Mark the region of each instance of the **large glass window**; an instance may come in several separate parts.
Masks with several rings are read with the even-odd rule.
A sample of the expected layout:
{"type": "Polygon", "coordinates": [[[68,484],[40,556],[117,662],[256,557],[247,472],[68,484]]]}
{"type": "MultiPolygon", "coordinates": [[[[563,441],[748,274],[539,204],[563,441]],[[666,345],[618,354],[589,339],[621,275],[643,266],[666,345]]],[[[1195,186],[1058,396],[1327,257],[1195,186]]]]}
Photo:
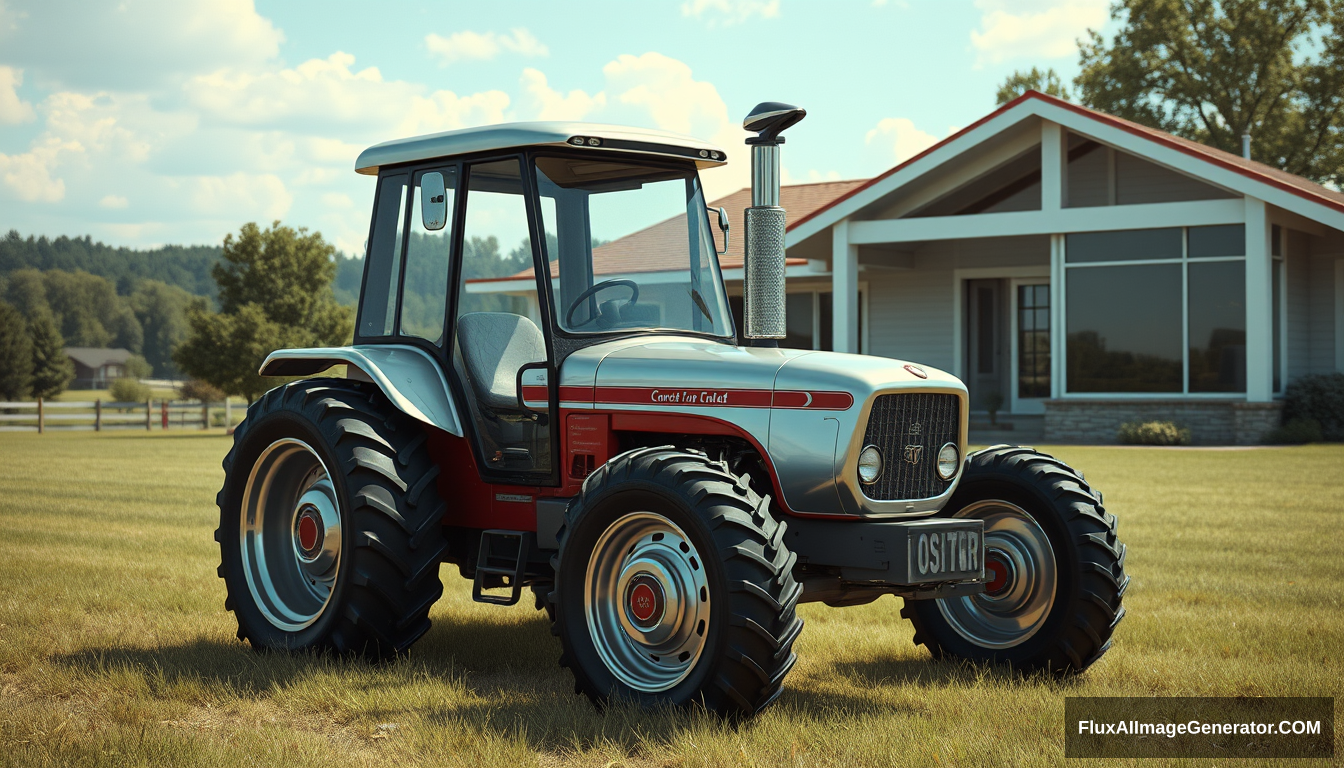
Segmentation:
{"type": "Polygon", "coordinates": [[[412,202],[410,234],[408,240],[400,313],[400,335],[423,338],[440,346],[445,322],[449,275],[452,217],[457,180],[456,168],[448,167],[434,170],[444,179],[444,193],[448,224],[438,231],[429,231],[424,228],[420,207],[422,203],[422,181],[426,172],[418,174],[412,202]]]}
{"type": "Polygon", "coordinates": [[[1189,392],[1244,392],[1246,387],[1245,267],[1241,260],[1192,263],[1188,266],[1189,356],[1189,392]]]}
{"type": "Polygon", "coordinates": [[[703,196],[694,170],[575,158],[543,157],[536,160],[541,209],[556,287],[555,309],[559,327],[574,334],[641,329],[672,329],[728,337],[732,330],[703,196]]]}
{"type": "Polygon", "coordinates": [[[1095,267],[1067,270],[1067,384],[1069,392],[1182,392],[1181,264],[1095,267]]]}
{"type": "Polygon", "coordinates": [[[1066,236],[1066,392],[1075,393],[1233,393],[1246,391],[1245,318],[1245,233],[1242,224],[1115,233],[1091,233],[1066,236]],[[1130,249],[1142,246],[1149,250],[1137,255],[1130,249]]]}
{"type": "MultiPolygon", "coordinates": [[[[830,291],[791,291],[786,294],[786,338],[780,341],[780,347],[810,350],[833,351],[833,297],[830,291]]],[[[731,313],[739,333],[745,328],[743,296],[728,297],[731,313]]],[[[858,335],[861,354],[863,350],[864,291],[860,290],[858,297],[858,335]]],[[[742,337],[739,342],[746,343],[746,338],[742,337]]]]}
{"type": "Polygon", "coordinates": [[[360,310],[359,335],[366,337],[386,336],[393,334],[403,237],[403,220],[408,176],[400,174],[387,176],[380,180],[375,205],[373,229],[366,257],[366,271],[360,310]]]}
{"type": "Polygon", "coordinates": [[[1017,305],[1018,319],[1018,398],[1044,398],[1050,396],[1051,386],[1050,325],[1050,288],[1049,283],[1018,285],[1017,305]]]}

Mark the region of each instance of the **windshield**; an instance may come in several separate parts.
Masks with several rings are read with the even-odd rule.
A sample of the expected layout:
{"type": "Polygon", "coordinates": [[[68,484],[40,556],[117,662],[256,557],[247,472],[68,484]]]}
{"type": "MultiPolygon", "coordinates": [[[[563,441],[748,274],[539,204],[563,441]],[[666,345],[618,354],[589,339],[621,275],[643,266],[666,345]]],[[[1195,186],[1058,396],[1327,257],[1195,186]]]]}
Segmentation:
{"type": "Polygon", "coordinates": [[[732,323],[723,290],[715,244],[698,179],[695,171],[590,158],[540,157],[536,159],[537,181],[559,328],[572,333],[596,333],[633,330],[679,330],[725,337],[733,334],[732,323]]]}

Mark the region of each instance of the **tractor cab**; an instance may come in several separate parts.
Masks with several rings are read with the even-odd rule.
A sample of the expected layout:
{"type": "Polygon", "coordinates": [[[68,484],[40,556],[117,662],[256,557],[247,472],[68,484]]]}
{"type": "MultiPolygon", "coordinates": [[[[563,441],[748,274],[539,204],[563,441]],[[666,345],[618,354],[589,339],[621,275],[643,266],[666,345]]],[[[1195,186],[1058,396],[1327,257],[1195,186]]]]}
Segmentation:
{"type": "Polygon", "coordinates": [[[555,369],[570,352],[615,338],[635,334],[690,334],[712,340],[731,340],[735,333],[717,261],[729,238],[726,213],[708,211],[697,170],[726,163],[724,151],[690,138],[635,129],[586,124],[534,123],[463,130],[376,145],[360,155],[358,171],[379,176],[354,343],[413,345],[441,363],[470,414],[479,467],[486,478],[536,485],[555,478],[553,417],[558,406],[555,369]]]}

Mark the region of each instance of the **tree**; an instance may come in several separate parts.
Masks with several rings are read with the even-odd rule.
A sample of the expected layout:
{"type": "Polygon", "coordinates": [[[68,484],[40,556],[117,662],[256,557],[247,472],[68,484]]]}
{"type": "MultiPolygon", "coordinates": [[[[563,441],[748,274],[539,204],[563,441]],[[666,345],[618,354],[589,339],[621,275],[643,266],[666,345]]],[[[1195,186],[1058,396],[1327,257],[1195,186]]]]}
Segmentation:
{"type": "Polygon", "coordinates": [[[26,397],[31,388],[33,359],[32,344],[25,319],[19,311],[6,302],[0,302],[0,397],[6,400],[13,401],[26,397]]]}
{"type": "Polygon", "coordinates": [[[1057,72],[1052,67],[1043,71],[1033,66],[1029,71],[1019,70],[1010,75],[999,88],[996,94],[996,104],[1001,106],[1019,97],[1029,90],[1033,90],[1067,100],[1070,96],[1067,88],[1062,82],[1057,72]]]}
{"type": "Polygon", "coordinates": [[[188,336],[187,311],[192,302],[192,295],[179,287],[154,280],[141,280],[128,301],[143,331],[143,356],[153,367],[154,375],[163,378],[175,378],[179,373],[172,359],[172,350],[188,336]]]}
{"type": "Polygon", "coordinates": [[[349,340],[353,327],[351,311],[335,302],[331,283],[336,274],[335,251],[319,234],[284,227],[277,221],[266,231],[251,223],[243,226],[237,238],[225,236],[222,260],[212,271],[219,289],[220,313],[211,312],[200,300],[188,310],[189,335],[173,355],[181,370],[230,394],[244,396],[250,402],[275,383],[255,373],[268,353],[282,347],[336,346],[349,340]]]}
{"type": "Polygon", "coordinates": [[[31,390],[34,397],[51,398],[63,393],[74,376],[73,364],[64,352],[64,341],[49,311],[44,309],[32,315],[28,321],[28,330],[32,345],[32,370],[31,390]]]}
{"type": "Polygon", "coordinates": [[[1121,26],[1109,42],[1090,29],[1088,41],[1080,41],[1081,74],[1074,80],[1081,101],[1087,106],[1240,155],[1242,133],[1252,134],[1252,158],[1325,184],[1344,184],[1344,4],[1336,0],[1115,0],[1110,13],[1121,26]]]}
{"type": "Polygon", "coordinates": [[[150,378],[153,373],[153,368],[144,357],[137,355],[133,355],[124,363],[125,377],[139,380],[150,378]]]}

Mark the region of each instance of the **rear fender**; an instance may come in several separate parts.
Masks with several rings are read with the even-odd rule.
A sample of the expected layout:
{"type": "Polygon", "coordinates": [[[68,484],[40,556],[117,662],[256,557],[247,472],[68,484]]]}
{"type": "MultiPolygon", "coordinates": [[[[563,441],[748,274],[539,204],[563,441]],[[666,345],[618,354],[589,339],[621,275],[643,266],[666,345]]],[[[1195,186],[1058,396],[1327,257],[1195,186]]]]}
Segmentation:
{"type": "Polygon", "coordinates": [[[336,365],[351,366],[349,378],[365,378],[375,383],[398,409],[417,420],[459,437],[463,434],[453,398],[440,365],[423,350],[409,345],[386,344],[343,347],[277,350],[269,355],[258,371],[263,376],[310,376],[336,365]],[[356,370],[364,376],[353,375],[356,370]]]}

